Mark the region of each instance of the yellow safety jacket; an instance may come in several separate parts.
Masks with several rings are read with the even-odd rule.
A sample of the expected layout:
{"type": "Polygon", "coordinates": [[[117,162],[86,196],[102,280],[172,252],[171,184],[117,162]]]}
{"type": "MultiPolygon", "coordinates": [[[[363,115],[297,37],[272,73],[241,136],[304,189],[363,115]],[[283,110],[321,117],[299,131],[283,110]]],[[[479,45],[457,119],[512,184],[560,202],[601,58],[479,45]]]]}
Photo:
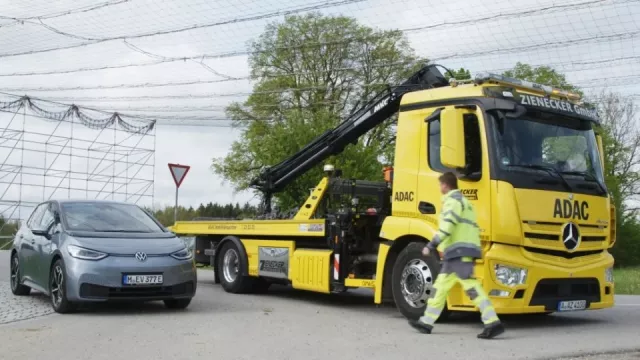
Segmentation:
{"type": "Polygon", "coordinates": [[[432,250],[439,248],[443,255],[443,260],[447,261],[452,259],[466,257],[475,259],[482,258],[481,247],[479,232],[479,228],[476,222],[476,215],[472,205],[462,194],[459,190],[452,190],[443,196],[443,205],[439,217],[439,228],[436,234],[428,246],[432,250]]]}

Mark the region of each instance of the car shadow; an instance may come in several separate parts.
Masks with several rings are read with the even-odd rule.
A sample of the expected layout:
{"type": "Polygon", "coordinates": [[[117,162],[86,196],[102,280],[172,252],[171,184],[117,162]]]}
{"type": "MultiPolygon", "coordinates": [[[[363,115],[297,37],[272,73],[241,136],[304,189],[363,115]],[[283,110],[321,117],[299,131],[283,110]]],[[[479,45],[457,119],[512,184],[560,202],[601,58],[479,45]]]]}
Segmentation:
{"type": "Polygon", "coordinates": [[[188,313],[196,312],[209,311],[206,309],[201,309],[192,303],[190,306],[185,309],[170,309],[164,306],[163,301],[150,301],[144,302],[134,301],[130,302],[126,301],[119,301],[115,302],[84,303],[78,306],[78,308],[72,313],[79,315],[88,315],[92,316],[97,315],[104,315],[108,316],[119,315],[142,314],[157,314],[188,313]]]}

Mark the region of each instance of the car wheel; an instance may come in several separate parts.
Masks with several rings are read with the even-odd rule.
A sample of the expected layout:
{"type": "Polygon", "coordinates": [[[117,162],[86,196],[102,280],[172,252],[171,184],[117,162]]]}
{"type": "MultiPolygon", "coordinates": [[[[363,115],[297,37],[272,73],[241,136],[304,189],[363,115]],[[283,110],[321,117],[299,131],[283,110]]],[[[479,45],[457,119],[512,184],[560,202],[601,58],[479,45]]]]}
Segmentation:
{"type": "Polygon", "coordinates": [[[66,284],[67,279],[65,267],[62,259],[58,259],[52,266],[49,277],[49,290],[51,303],[54,310],[59,313],[67,313],[73,311],[75,308],[74,304],[67,299],[66,284]]]}
{"type": "MultiPolygon", "coordinates": [[[[408,319],[417,319],[424,314],[428,298],[433,294],[435,280],[440,270],[440,263],[434,253],[426,257],[422,254],[422,250],[425,246],[425,242],[412,242],[404,249],[399,254],[393,267],[392,276],[392,292],[395,303],[399,311],[408,319]]],[[[446,307],[439,319],[445,318],[448,314],[446,307]]]]}
{"type": "Polygon", "coordinates": [[[247,276],[243,276],[240,267],[241,261],[240,256],[240,252],[236,245],[233,242],[229,241],[224,244],[220,253],[220,257],[217,263],[217,271],[219,275],[221,285],[226,292],[233,293],[243,293],[248,292],[253,284],[252,279],[247,276]]]}
{"type": "Polygon", "coordinates": [[[11,289],[13,294],[17,296],[25,296],[30,294],[31,288],[21,284],[21,279],[19,258],[16,253],[11,256],[10,273],[10,283],[11,289]]]}
{"type": "Polygon", "coordinates": [[[184,309],[188,307],[192,299],[191,298],[188,298],[184,299],[176,299],[164,300],[164,303],[167,308],[172,309],[184,309]]]}

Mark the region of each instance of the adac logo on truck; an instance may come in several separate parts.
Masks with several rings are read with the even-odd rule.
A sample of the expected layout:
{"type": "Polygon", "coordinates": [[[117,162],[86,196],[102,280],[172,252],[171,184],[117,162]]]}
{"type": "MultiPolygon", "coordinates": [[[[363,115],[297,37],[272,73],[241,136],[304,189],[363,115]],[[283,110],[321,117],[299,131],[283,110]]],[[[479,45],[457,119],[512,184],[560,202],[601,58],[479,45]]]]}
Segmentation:
{"type": "Polygon", "coordinates": [[[574,200],[566,199],[562,200],[560,199],[555,200],[553,218],[573,219],[588,220],[589,216],[588,212],[589,204],[585,201],[574,200]]]}
{"type": "Polygon", "coordinates": [[[414,200],[414,192],[410,191],[398,191],[400,192],[395,192],[394,199],[394,201],[401,202],[410,201],[408,202],[413,202],[414,200]]]}

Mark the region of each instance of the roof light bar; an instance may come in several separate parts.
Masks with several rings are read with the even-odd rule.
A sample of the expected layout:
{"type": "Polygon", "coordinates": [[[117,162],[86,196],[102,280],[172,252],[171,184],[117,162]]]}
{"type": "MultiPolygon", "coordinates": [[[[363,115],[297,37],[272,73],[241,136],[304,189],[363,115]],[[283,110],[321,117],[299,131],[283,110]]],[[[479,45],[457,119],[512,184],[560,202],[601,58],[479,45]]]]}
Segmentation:
{"type": "Polygon", "coordinates": [[[490,81],[507,85],[511,85],[536,91],[543,91],[545,94],[557,96],[577,101],[582,98],[579,94],[559,89],[546,85],[544,85],[528,81],[516,79],[497,74],[489,73],[478,73],[475,78],[475,83],[480,84],[487,81],[490,81]]]}

